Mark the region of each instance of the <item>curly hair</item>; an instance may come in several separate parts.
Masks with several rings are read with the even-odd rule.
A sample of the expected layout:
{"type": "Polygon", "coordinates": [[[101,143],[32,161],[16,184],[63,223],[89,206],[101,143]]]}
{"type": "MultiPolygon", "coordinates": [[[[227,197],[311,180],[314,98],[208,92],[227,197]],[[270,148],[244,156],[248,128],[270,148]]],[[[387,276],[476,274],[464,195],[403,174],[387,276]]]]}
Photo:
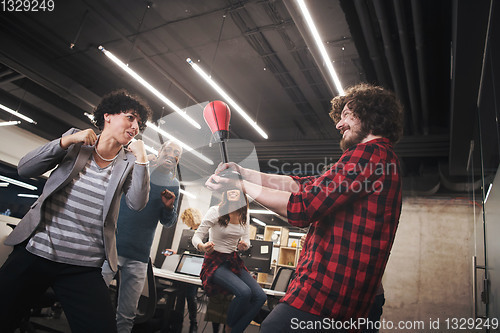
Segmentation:
{"type": "Polygon", "coordinates": [[[146,128],[146,122],[150,119],[152,112],[148,104],[140,97],[130,93],[124,89],[120,89],[112,92],[104,96],[99,105],[95,109],[93,113],[95,126],[102,130],[104,127],[104,114],[117,114],[131,110],[139,117],[139,130],[142,131],[146,128]]]}
{"type": "Polygon", "coordinates": [[[357,118],[361,120],[361,125],[363,130],[374,135],[379,135],[388,139],[394,144],[399,141],[403,133],[403,107],[396,97],[394,93],[381,87],[365,83],[361,83],[347,89],[344,96],[337,96],[331,100],[332,108],[330,115],[336,125],[340,120],[342,111],[346,104],[349,103],[349,107],[357,118]]]}
{"type": "MultiPolygon", "coordinates": [[[[227,190],[222,195],[222,200],[219,206],[219,211],[222,215],[218,218],[218,224],[226,228],[229,223],[230,219],[229,213],[229,202],[227,198],[227,190]]],[[[240,217],[239,221],[241,225],[245,225],[247,221],[247,214],[249,203],[247,198],[245,194],[241,191],[240,199],[237,205],[242,207],[236,210],[239,213],[240,217]]]]}
{"type": "Polygon", "coordinates": [[[201,214],[198,209],[190,208],[186,208],[180,216],[183,222],[184,223],[191,229],[197,229],[198,227],[201,223],[202,218],[201,214]]]}

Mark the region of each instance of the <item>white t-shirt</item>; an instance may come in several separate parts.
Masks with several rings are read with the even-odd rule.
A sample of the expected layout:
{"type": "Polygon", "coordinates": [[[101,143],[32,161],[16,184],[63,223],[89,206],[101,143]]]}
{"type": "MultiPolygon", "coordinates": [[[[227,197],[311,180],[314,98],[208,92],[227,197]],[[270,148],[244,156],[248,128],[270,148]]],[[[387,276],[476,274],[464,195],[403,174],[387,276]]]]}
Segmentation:
{"type": "Polygon", "coordinates": [[[247,221],[245,225],[228,223],[226,227],[221,226],[218,222],[219,216],[219,206],[211,206],[203,218],[201,223],[194,235],[192,239],[193,244],[197,249],[199,244],[203,243],[202,239],[204,239],[209,232],[209,241],[214,242],[214,250],[221,253],[231,253],[237,250],[238,241],[240,240],[244,241],[250,247],[249,230],[249,217],[247,213],[247,221]]]}

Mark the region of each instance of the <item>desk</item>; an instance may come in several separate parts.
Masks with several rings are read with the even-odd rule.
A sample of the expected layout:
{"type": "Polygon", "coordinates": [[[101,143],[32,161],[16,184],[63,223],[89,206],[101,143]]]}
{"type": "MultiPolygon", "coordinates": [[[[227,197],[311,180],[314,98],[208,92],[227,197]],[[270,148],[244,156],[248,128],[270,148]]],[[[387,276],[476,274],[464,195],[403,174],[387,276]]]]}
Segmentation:
{"type": "Polygon", "coordinates": [[[154,276],[170,280],[178,281],[192,284],[200,286],[202,285],[201,280],[199,277],[192,277],[187,275],[176,273],[175,272],[163,269],[158,269],[160,268],[153,267],[154,276]]]}
{"type": "MultiPolygon", "coordinates": [[[[203,285],[199,277],[194,277],[182,274],[176,273],[174,271],[166,269],[161,269],[153,267],[153,272],[155,277],[172,281],[177,281],[199,286],[203,285]]],[[[168,325],[176,325],[177,321],[176,319],[176,315],[172,316],[171,313],[174,314],[174,307],[175,299],[178,297],[175,288],[170,288],[163,290],[171,294],[167,297],[165,306],[166,310],[162,322],[162,332],[173,328],[168,325]]],[[[275,298],[280,298],[284,296],[285,292],[267,289],[263,288],[264,292],[268,295],[269,299],[273,299],[277,304],[277,300],[275,298]]]]}
{"type": "MultiPolygon", "coordinates": [[[[163,269],[160,269],[153,267],[154,275],[158,277],[170,280],[184,282],[200,286],[202,285],[200,278],[196,277],[192,277],[182,274],[175,273],[175,272],[163,269]]],[[[285,294],[285,292],[268,289],[263,288],[264,292],[269,296],[283,297],[285,294]]]]}
{"type": "Polygon", "coordinates": [[[272,296],[281,297],[285,296],[285,292],[281,291],[279,291],[263,288],[264,292],[269,296],[272,296]]]}

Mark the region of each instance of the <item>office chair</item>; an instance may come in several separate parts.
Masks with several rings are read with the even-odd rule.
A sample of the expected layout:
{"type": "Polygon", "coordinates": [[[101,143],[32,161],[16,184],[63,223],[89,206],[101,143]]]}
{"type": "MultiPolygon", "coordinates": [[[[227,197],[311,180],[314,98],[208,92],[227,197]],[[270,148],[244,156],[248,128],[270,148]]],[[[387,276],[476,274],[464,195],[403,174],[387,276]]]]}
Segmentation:
{"type": "Polygon", "coordinates": [[[19,328],[19,333],[33,333],[43,331],[43,332],[64,333],[61,330],[51,327],[50,320],[37,322],[32,320],[34,317],[59,318],[62,313],[62,309],[59,303],[57,303],[57,298],[51,287],[46,292],[39,297],[33,300],[28,311],[21,321],[19,328]],[[49,309],[50,307],[49,314],[43,314],[44,309],[49,309]]]}
{"type": "MultiPolygon", "coordinates": [[[[280,267],[278,270],[270,288],[272,290],[286,292],[287,289],[290,282],[295,276],[295,269],[290,267],[280,267]]],[[[254,319],[254,321],[258,323],[262,323],[267,316],[279,302],[282,297],[268,295],[266,303],[262,307],[260,311],[254,319]]]]}
{"type": "MultiPolygon", "coordinates": [[[[293,278],[295,274],[295,269],[287,267],[280,267],[276,275],[273,280],[272,284],[270,288],[272,290],[286,292],[287,289],[290,282],[293,278]]],[[[270,313],[273,309],[278,303],[281,297],[273,296],[268,296],[267,306],[270,313]]]]}

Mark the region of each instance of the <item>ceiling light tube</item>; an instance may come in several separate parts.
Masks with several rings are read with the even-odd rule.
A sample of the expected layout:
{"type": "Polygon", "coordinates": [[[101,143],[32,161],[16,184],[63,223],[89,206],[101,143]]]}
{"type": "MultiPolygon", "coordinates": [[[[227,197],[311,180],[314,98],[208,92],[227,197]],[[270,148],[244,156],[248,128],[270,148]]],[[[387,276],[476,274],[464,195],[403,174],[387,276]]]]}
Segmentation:
{"type": "Polygon", "coordinates": [[[340,96],[346,95],[345,94],[341,84],[337,74],[333,67],[332,62],[329,57],[312,18],[305,4],[304,0],[296,0],[302,12],[302,14],[313,37],[326,65],[332,80],[340,96]]]}
{"type": "Polygon", "coordinates": [[[268,136],[261,127],[259,127],[255,121],[251,119],[249,115],[224,91],[217,83],[212,80],[210,76],[203,71],[200,67],[191,60],[191,58],[187,58],[186,60],[201,77],[221,95],[222,95],[226,102],[230,105],[250,124],[263,138],[268,139],[268,136]]]}
{"type": "Polygon", "coordinates": [[[38,195],[30,194],[19,194],[16,196],[21,197],[32,198],[36,198],[40,197],[38,195]]]}
{"type": "Polygon", "coordinates": [[[21,123],[20,121],[9,121],[5,122],[0,122],[0,127],[3,126],[8,126],[17,125],[21,123]]]}
{"type": "Polygon", "coordinates": [[[268,225],[264,222],[256,218],[252,217],[252,221],[259,225],[264,226],[268,225]]]}
{"type": "Polygon", "coordinates": [[[8,187],[9,185],[9,183],[3,182],[1,182],[0,185],[0,187],[8,187]]]}
{"type": "Polygon", "coordinates": [[[267,210],[261,209],[263,210],[257,209],[249,209],[249,213],[251,214],[255,214],[272,215],[279,215],[269,210],[267,210]]]}
{"type": "Polygon", "coordinates": [[[139,75],[131,69],[124,63],[120,60],[112,53],[104,48],[102,45],[97,48],[101,51],[110,59],[123,70],[135,79],[146,88],[162,101],[179,114],[192,125],[198,129],[202,129],[199,123],[198,123],[183,111],[176,105],[145,80],[139,75]]]}
{"type": "Polygon", "coordinates": [[[486,204],[487,201],[493,184],[490,184],[486,195],[485,198],[484,203],[486,204]]]}
{"type": "Polygon", "coordinates": [[[191,198],[196,199],[197,197],[193,194],[182,189],[179,189],[179,192],[191,198]]]}
{"type": "Polygon", "coordinates": [[[1,176],[0,174],[0,180],[3,181],[22,187],[26,188],[30,190],[35,190],[39,189],[37,187],[20,181],[4,176],[1,176]]]}
{"type": "MultiPolygon", "coordinates": [[[[144,148],[145,146],[146,151],[148,151],[154,154],[154,155],[158,155],[158,151],[151,147],[147,145],[143,142],[144,144],[144,148]]],[[[134,138],[130,141],[133,142],[138,140],[134,138]]]]}
{"type": "Polygon", "coordinates": [[[202,154],[198,152],[183,142],[161,129],[159,127],[148,121],[147,123],[147,127],[152,129],[160,134],[177,143],[185,150],[190,152],[194,155],[207,163],[214,166],[214,162],[210,159],[202,154]]]}
{"type": "Polygon", "coordinates": [[[155,149],[145,144],[144,147],[145,145],[145,149],[155,155],[158,155],[158,151],[155,149]]]}
{"type": "Polygon", "coordinates": [[[296,232],[289,232],[289,236],[297,237],[301,237],[307,234],[304,233],[296,232]]]}
{"type": "Polygon", "coordinates": [[[7,112],[11,113],[13,115],[26,121],[30,123],[37,124],[34,120],[22,114],[7,107],[1,104],[0,105],[0,109],[2,109],[7,112]]]}

